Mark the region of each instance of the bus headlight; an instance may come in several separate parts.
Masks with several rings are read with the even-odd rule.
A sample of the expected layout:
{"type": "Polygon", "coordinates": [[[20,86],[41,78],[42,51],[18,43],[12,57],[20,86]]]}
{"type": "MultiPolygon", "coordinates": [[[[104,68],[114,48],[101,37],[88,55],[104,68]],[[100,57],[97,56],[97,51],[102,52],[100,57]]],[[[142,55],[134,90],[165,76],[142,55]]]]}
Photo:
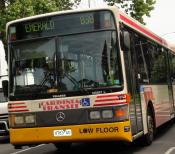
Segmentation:
{"type": "Polygon", "coordinates": [[[101,118],[100,111],[91,111],[90,114],[90,119],[95,119],[93,120],[97,119],[100,119],[101,118]]]}
{"type": "Polygon", "coordinates": [[[25,120],[24,122],[24,117],[22,116],[15,116],[14,118],[14,122],[15,124],[20,125],[24,124],[25,120]]]}
{"type": "Polygon", "coordinates": [[[27,124],[31,124],[35,123],[35,116],[31,114],[30,115],[26,115],[25,118],[25,123],[27,124]]]}
{"type": "Polygon", "coordinates": [[[22,127],[27,126],[25,127],[30,126],[34,126],[36,123],[36,115],[30,114],[23,114],[19,115],[9,115],[9,123],[10,127],[22,127]]]}
{"type": "Polygon", "coordinates": [[[111,118],[113,118],[113,111],[111,110],[103,110],[102,113],[102,118],[106,119],[111,118]]]}

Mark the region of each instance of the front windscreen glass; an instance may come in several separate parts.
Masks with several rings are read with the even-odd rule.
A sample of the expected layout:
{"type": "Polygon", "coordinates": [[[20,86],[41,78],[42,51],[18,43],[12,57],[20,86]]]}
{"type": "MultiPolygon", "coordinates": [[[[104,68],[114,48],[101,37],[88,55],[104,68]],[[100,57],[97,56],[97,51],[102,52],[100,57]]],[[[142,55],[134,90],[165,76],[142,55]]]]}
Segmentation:
{"type": "Polygon", "coordinates": [[[58,76],[58,82],[61,86],[61,90],[78,90],[82,88],[84,89],[99,88],[113,86],[117,86],[121,85],[121,81],[119,76],[122,74],[119,71],[119,63],[117,54],[116,43],[116,32],[112,31],[104,31],[102,32],[92,33],[80,35],[73,36],[69,36],[61,37],[57,42],[59,47],[58,54],[59,68],[60,72],[58,76]]]}
{"type": "Polygon", "coordinates": [[[13,74],[14,78],[12,79],[11,77],[11,82],[13,82],[14,87],[13,91],[17,93],[35,92],[46,92],[49,86],[50,87],[54,87],[56,86],[55,75],[51,74],[49,74],[55,72],[55,61],[56,57],[55,40],[53,39],[43,39],[45,40],[32,41],[15,44],[12,47],[12,51],[11,55],[12,61],[12,65],[11,74],[13,74]]]}
{"type": "Polygon", "coordinates": [[[39,93],[62,92],[79,91],[83,89],[97,89],[113,87],[121,87],[122,82],[121,79],[120,63],[117,49],[117,45],[116,40],[117,40],[115,31],[99,31],[101,32],[96,32],[81,34],[64,36],[50,39],[44,39],[36,41],[31,41],[24,43],[14,43],[11,48],[12,48],[12,66],[11,72],[13,75],[12,81],[14,86],[11,90],[12,93],[24,94],[25,93],[39,93]]]}

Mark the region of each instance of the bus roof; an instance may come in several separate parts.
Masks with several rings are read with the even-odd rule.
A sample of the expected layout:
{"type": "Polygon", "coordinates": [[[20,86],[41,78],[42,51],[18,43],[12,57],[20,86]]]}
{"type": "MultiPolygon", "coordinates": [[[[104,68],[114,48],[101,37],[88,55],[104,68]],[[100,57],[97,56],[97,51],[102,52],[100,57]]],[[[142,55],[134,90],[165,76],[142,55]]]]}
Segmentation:
{"type": "Polygon", "coordinates": [[[118,12],[117,15],[119,17],[119,21],[132,28],[142,34],[155,41],[161,45],[162,45],[167,48],[175,52],[175,50],[167,41],[156,34],[147,28],[145,26],[121,11],[115,6],[105,6],[107,7],[91,8],[85,9],[67,10],[63,11],[59,11],[48,13],[37,15],[29,17],[19,19],[8,22],[6,26],[6,31],[8,27],[8,26],[12,24],[20,22],[34,19],[43,17],[66,14],[75,13],[84,12],[100,10],[109,10],[113,11],[118,12]]]}
{"type": "MultiPolygon", "coordinates": [[[[42,14],[36,15],[28,17],[18,19],[11,21],[6,24],[6,32],[8,28],[11,24],[14,24],[19,22],[31,20],[39,18],[53,16],[58,15],[69,14],[73,13],[86,12],[91,11],[95,10],[93,11],[100,10],[111,10],[113,7],[113,9],[115,8],[116,10],[116,7],[112,6],[108,6],[104,7],[95,8],[91,9],[93,8],[81,9],[70,10],[58,11],[53,12],[42,14]]],[[[7,35],[7,33],[5,34],[7,35]]],[[[5,37],[7,38],[7,36],[5,37]]]]}
{"type": "Polygon", "coordinates": [[[67,14],[73,13],[86,12],[91,11],[95,10],[93,11],[100,10],[110,10],[115,7],[107,6],[105,7],[93,8],[93,9],[91,8],[83,9],[69,10],[59,11],[48,13],[38,15],[30,16],[32,17],[27,17],[11,21],[7,23],[6,27],[8,27],[10,25],[18,22],[30,20],[38,18],[43,17],[58,15],[67,14]]]}

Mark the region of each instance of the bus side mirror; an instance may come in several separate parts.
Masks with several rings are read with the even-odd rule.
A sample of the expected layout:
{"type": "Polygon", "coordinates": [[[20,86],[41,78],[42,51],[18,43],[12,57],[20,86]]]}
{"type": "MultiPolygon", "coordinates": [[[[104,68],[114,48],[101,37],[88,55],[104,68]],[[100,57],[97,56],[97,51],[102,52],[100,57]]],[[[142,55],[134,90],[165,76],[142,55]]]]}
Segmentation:
{"type": "Polygon", "coordinates": [[[5,97],[8,97],[8,80],[4,80],[3,82],[2,80],[2,84],[3,92],[5,97]]]}
{"type": "Polygon", "coordinates": [[[120,33],[121,47],[123,51],[129,51],[130,49],[130,35],[128,31],[123,31],[120,33]]]}

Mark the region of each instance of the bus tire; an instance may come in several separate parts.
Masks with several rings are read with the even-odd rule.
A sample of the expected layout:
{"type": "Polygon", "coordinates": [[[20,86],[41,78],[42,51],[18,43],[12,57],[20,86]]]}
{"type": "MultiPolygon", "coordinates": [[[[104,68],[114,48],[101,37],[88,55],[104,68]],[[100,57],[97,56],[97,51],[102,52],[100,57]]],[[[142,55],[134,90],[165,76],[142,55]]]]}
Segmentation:
{"type": "Polygon", "coordinates": [[[71,143],[69,142],[63,142],[59,143],[54,143],[55,147],[59,150],[57,151],[65,152],[70,150],[71,148],[71,143]]]}
{"type": "Polygon", "coordinates": [[[147,114],[147,126],[148,130],[147,134],[144,135],[143,140],[143,144],[146,146],[150,145],[150,143],[151,145],[154,139],[155,132],[155,128],[153,114],[150,107],[149,109],[148,107],[147,114]]]}

